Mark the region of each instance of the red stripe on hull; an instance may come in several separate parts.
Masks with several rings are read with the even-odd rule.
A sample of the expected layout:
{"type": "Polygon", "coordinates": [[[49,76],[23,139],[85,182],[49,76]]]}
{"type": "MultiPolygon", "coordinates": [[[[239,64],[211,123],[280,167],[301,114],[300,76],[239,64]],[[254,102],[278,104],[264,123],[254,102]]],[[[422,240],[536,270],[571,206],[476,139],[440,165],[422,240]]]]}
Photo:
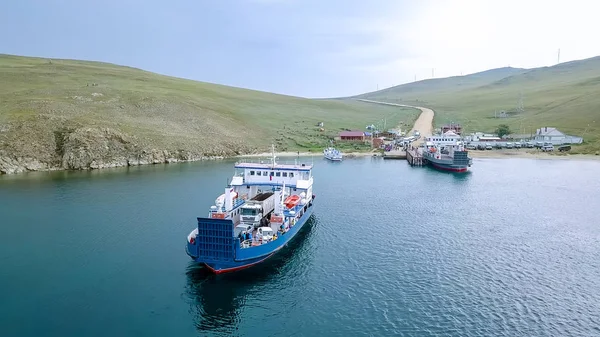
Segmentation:
{"type": "Polygon", "coordinates": [[[441,166],[435,163],[430,161],[431,165],[436,168],[442,170],[453,172],[466,172],[467,170],[467,168],[453,168],[441,166]]]}
{"type": "Polygon", "coordinates": [[[220,274],[225,273],[232,272],[248,268],[252,266],[262,262],[269,258],[269,257],[273,255],[273,253],[272,253],[263,259],[253,263],[241,266],[231,268],[221,269],[218,270],[213,268],[207,264],[205,262],[204,264],[210,271],[216,274],[220,274]]]}

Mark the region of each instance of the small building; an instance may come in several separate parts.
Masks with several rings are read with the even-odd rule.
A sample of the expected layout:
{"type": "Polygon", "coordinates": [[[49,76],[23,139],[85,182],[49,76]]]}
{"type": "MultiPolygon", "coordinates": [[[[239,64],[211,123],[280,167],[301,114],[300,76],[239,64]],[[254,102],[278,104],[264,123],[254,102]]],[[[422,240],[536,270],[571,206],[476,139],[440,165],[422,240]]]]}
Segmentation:
{"type": "Polygon", "coordinates": [[[580,144],[583,142],[583,138],[581,137],[567,135],[555,128],[549,127],[545,127],[536,130],[534,137],[534,141],[539,142],[549,142],[555,145],[568,144],[580,144]]]}
{"type": "Polygon", "coordinates": [[[378,136],[384,137],[390,139],[395,139],[397,135],[395,133],[391,133],[388,131],[384,131],[379,133],[376,135],[378,136]]]}
{"type": "Polygon", "coordinates": [[[495,142],[502,141],[502,139],[496,135],[492,134],[487,134],[479,132],[477,132],[465,137],[465,140],[469,142],[495,142]]]}
{"type": "Polygon", "coordinates": [[[566,135],[555,128],[549,127],[545,127],[536,130],[536,133],[534,139],[535,141],[546,142],[551,142],[554,144],[560,144],[565,141],[566,135]]]}
{"type": "Polygon", "coordinates": [[[478,138],[479,143],[480,142],[497,142],[502,140],[503,139],[497,136],[482,136],[478,138]]]}
{"type": "Polygon", "coordinates": [[[460,124],[456,124],[452,123],[450,124],[448,124],[441,127],[441,133],[444,134],[449,131],[452,131],[458,135],[461,135],[462,133],[462,127],[460,124]]]}
{"type": "Polygon", "coordinates": [[[365,139],[365,135],[363,131],[343,131],[339,133],[340,140],[345,141],[364,141],[365,139]]]}
{"type": "Polygon", "coordinates": [[[375,148],[381,148],[383,146],[385,138],[383,137],[376,137],[378,138],[373,138],[372,143],[372,147],[375,148]]]}

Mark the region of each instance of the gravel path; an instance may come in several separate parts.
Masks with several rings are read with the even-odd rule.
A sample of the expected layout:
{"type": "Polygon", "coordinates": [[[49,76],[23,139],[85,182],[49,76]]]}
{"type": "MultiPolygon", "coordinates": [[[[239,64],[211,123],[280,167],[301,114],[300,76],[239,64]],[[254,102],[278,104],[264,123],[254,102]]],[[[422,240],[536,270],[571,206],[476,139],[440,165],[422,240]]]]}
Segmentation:
{"type": "Polygon", "coordinates": [[[411,130],[407,135],[412,135],[416,131],[420,131],[421,138],[413,143],[416,147],[422,142],[424,137],[428,137],[432,135],[433,131],[433,125],[434,111],[428,108],[392,103],[382,102],[363,99],[357,99],[360,101],[379,104],[389,105],[401,107],[406,107],[413,108],[421,110],[421,113],[415,122],[414,126],[411,130]]]}

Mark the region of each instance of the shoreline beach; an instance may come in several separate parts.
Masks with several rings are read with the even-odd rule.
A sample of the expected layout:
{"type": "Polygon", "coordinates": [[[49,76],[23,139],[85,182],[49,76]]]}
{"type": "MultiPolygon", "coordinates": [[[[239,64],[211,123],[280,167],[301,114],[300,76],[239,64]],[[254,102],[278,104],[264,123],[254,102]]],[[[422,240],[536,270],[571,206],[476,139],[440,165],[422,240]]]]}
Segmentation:
{"type": "MultiPolygon", "coordinates": [[[[516,158],[539,159],[547,159],[566,160],[571,159],[576,160],[580,159],[593,160],[600,160],[600,156],[589,154],[575,154],[535,152],[523,150],[519,151],[519,150],[508,151],[504,150],[493,150],[489,151],[469,151],[469,155],[473,158],[484,158],[497,159],[516,158]]],[[[275,156],[281,158],[305,157],[316,156],[322,156],[322,153],[316,152],[299,152],[288,151],[284,152],[275,152],[275,156]]],[[[371,152],[353,152],[343,153],[345,158],[358,157],[382,156],[379,151],[373,151],[371,152]]],[[[265,151],[264,153],[248,154],[235,156],[235,158],[270,158],[273,154],[265,151]]]]}

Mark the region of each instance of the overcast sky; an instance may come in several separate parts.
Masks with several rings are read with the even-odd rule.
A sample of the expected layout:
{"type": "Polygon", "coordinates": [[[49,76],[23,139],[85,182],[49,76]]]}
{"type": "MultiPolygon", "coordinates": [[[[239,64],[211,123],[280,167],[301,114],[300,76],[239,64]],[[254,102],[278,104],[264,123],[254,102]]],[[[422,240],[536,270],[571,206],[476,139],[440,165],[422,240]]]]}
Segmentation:
{"type": "Polygon", "coordinates": [[[594,1],[488,0],[423,0],[415,1],[393,0],[168,0],[112,0],[94,1],[72,0],[6,0],[0,2],[0,53],[103,61],[136,67],[164,74],[210,82],[306,97],[333,97],[353,95],[420,79],[435,77],[453,76],[506,66],[527,68],[554,65],[557,61],[557,51],[561,49],[561,62],[600,55],[600,21],[596,17],[600,7],[594,1]]]}

